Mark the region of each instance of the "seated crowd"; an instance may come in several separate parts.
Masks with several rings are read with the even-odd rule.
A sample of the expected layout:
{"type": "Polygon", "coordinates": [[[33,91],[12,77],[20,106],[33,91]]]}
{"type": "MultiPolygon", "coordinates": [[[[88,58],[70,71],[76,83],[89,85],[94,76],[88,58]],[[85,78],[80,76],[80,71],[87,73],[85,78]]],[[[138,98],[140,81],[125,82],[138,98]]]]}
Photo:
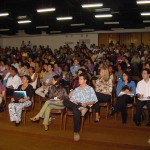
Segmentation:
{"type": "Polygon", "coordinates": [[[80,45],[78,41],[77,44],[73,49],[66,45],[52,51],[49,47],[39,46],[27,46],[23,43],[20,49],[16,48],[6,47],[5,49],[0,47],[0,103],[3,107],[3,100],[10,96],[11,101],[8,105],[10,118],[10,121],[15,122],[16,127],[20,124],[22,111],[24,107],[28,107],[32,105],[32,100],[35,94],[43,98],[47,98],[47,100],[37,115],[29,119],[33,122],[39,121],[42,117],[44,119],[43,124],[46,131],[49,129],[49,125],[52,109],[64,109],[65,107],[73,111],[74,117],[74,140],[77,141],[81,138],[79,134],[80,128],[81,116],[87,115],[87,112],[92,108],[95,113],[95,123],[100,122],[100,103],[110,103],[112,106],[109,111],[110,116],[117,112],[121,111],[122,121],[124,125],[127,121],[127,104],[134,104],[136,109],[134,119],[135,123],[137,126],[141,125],[141,119],[142,109],[144,105],[147,105],[148,113],[148,121],[147,126],[150,126],[150,79],[149,81],[150,73],[150,57],[149,53],[150,49],[148,45],[144,45],[143,43],[136,48],[133,43],[128,47],[125,45],[121,45],[118,41],[115,45],[111,42],[108,46],[102,45],[99,46],[91,45],[89,49],[83,41],[80,45]],[[14,91],[26,91],[27,97],[25,98],[21,98],[16,102],[16,96],[14,91]],[[138,76],[142,81],[133,80],[132,76],[138,76]]]}

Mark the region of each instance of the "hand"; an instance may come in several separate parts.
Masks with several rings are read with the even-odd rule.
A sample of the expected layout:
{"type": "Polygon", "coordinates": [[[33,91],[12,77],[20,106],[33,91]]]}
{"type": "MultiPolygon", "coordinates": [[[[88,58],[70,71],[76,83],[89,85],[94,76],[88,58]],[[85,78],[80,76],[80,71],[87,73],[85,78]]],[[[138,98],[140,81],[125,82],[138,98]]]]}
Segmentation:
{"type": "Polygon", "coordinates": [[[140,94],[139,98],[144,98],[144,95],[140,94]]]}
{"type": "Polygon", "coordinates": [[[7,87],[13,89],[14,88],[11,84],[10,86],[7,87]]]}
{"type": "Polygon", "coordinates": [[[79,102],[76,100],[74,100],[73,103],[77,104],[79,102]]]}
{"type": "Polygon", "coordinates": [[[20,99],[19,102],[21,103],[25,102],[24,99],[20,99]]]}
{"type": "Polygon", "coordinates": [[[14,102],[15,101],[14,98],[11,98],[11,102],[14,102]]]}
{"type": "Polygon", "coordinates": [[[85,107],[87,106],[87,103],[82,103],[82,106],[85,107]]]}

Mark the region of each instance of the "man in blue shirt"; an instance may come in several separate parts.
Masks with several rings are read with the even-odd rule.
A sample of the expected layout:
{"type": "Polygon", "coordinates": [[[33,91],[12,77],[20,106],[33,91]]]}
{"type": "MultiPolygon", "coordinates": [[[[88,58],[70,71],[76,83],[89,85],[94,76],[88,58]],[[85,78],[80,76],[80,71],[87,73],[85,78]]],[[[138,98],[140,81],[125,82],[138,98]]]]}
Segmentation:
{"type": "Polygon", "coordinates": [[[91,86],[87,85],[88,77],[87,73],[81,73],[79,76],[79,85],[81,85],[74,90],[70,99],[70,101],[68,100],[64,100],[64,105],[73,111],[74,117],[74,141],[79,141],[80,139],[79,130],[80,132],[80,120],[81,122],[80,116],[84,116],[88,110],[94,103],[98,101],[94,90],[91,86]]]}

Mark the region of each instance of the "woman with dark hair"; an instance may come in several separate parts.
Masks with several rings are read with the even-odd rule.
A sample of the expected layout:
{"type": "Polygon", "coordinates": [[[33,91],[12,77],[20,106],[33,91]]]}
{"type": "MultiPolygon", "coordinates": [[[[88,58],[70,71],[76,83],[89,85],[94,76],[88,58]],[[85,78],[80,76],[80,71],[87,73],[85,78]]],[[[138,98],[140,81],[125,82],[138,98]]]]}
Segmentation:
{"type": "Polygon", "coordinates": [[[47,94],[46,95],[48,96],[49,100],[47,100],[43,106],[40,111],[35,117],[29,119],[33,122],[39,121],[41,119],[39,118],[44,118],[43,124],[44,126],[45,131],[47,131],[48,130],[50,115],[51,110],[54,109],[63,109],[66,107],[63,104],[63,100],[66,99],[68,99],[68,96],[66,91],[60,84],[60,79],[59,75],[55,75],[54,77],[53,75],[52,82],[52,86],[50,86],[47,94]]]}
{"type": "Polygon", "coordinates": [[[123,79],[118,82],[116,90],[117,91],[116,95],[117,93],[118,100],[116,104],[110,109],[110,115],[111,115],[116,112],[121,111],[122,119],[122,123],[124,123],[125,125],[127,118],[127,112],[126,108],[127,104],[132,104],[134,100],[133,96],[137,95],[136,94],[136,87],[135,82],[131,80],[131,76],[130,78],[129,72],[125,71],[123,74],[123,79]]]}
{"type": "Polygon", "coordinates": [[[34,91],[32,86],[29,84],[31,81],[31,80],[30,76],[26,75],[25,74],[22,78],[22,85],[20,85],[16,91],[26,91],[26,92],[27,97],[26,98],[22,98],[17,101],[19,102],[16,102],[15,98],[11,98],[11,103],[8,105],[9,109],[10,121],[13,121],[11,122],[15,121],[15,125],[18,126],[20,124],[21,120],[22,109],[25,107],[27,107],[31,106],[32,102],[31,103],[31,99],[33,96],[34,91]]]}

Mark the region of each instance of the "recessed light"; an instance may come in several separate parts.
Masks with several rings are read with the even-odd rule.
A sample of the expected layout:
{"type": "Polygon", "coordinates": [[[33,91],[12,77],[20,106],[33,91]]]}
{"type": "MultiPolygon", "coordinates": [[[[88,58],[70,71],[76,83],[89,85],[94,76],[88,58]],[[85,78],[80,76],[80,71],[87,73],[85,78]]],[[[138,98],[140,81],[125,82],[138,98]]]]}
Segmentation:
{"type": "Polygon", "coordinates": [[[19,24],[31,23],[31,20],[20,20],[22,21],[18,21],[18,25],[19,24]]]}
{"type": "Polygon", "coordinates": [[[95,15],[95,18],[103,18],[112,17],[112,14],[102,14],[98,15],[95,15]]]}
{"type": "Polygon", "coordinates": [[[37,9],[37,12],[40,13],[49,12],[57,10],[54,8],[45,8],[43,9],[37,9]]]}
{"type": "Polygon", "coordinates": [[[72,16],[67,16],[69,17],[59,17],[55,18],[59,21],[64,20],[71,20],[72,18],[72,16]]]}
{"type": "Polygon", "coordinates": [[[82,4],[82,8],[87,8],[98,7],[102,7],[104,5],[101,3],[98,3],[94,4],[82,4]]]}

